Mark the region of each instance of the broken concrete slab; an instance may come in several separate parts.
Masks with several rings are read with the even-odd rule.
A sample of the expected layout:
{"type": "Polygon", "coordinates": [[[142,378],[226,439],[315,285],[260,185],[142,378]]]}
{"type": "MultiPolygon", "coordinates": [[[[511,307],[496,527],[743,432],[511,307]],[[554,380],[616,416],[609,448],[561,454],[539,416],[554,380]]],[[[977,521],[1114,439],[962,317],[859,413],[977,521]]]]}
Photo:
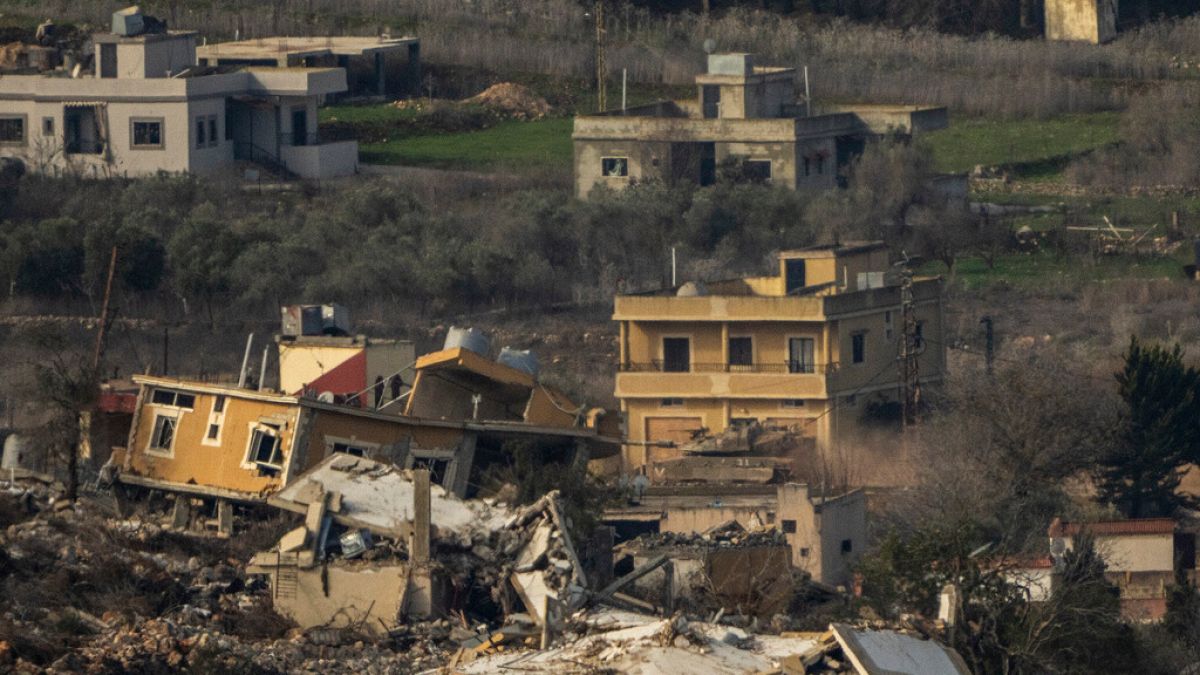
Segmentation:
{"type": "Polygon", "coordinates": [[[308,529],[302,526],[294,529],[285,534],[280,540],[278,547],[280,552],[294,552],[304,547],[307,540],[308,529]]]}
{"type": "MultiPolygon", "coordinates": [[[[413,505],[414,484],[410,472],[372,460],[339,453],[328,457],[268,500],[271,505],[290,511],[304,513],[320,494],[337,492],[341,497],[340,511],[330,513],[334,521],[345,526],[369,530],[374,534],[405,540],[415,516],[413,505]]],[[[514,513],[501,505],[489,505],[480,500],[460,500],[438,485],[431,485],[430,520],[436,530],[435,538],[452,537],[468,542],[472,532],[497,530],[502,527],[514,513]]]]}

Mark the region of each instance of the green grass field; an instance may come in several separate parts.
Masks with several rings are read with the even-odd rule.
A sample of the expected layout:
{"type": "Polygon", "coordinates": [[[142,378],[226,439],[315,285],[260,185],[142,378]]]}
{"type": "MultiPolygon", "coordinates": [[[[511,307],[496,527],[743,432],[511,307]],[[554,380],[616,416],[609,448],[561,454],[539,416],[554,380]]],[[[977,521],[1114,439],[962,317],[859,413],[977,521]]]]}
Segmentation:
{"type": "Polygon", "coordinates": [[[1167,256],[1150,256],[1116,255],[1100,256],[1094,259],[1077,255],[1058,257],[1048,251],[1024,254],[1008,254],[998,257],[994,268],[989,269],[983,259],[978,257],[966,257],[959,259],[951,276],[944,265],[939,262],[928,262],[918,270],[921,275],[940,275],[952,279],[952,283],[966,289],[975,289],[997,284],[1006,284],[1017,287],[1044,287],[1049,284],[1091,282],[1121,278],[1126,279],[1182,279],[1182,265],[1189,261],[1183,251],[1167,256]]]}
{"type": "Polygon", "coordinates": [[[977,165],[1014,165],[1019,176],[1026,179],[1053,179],[1059,174],[1069,158],[1083,152],[1118,141],[1119,114],[1112,112],[1068,115],[1047,119],[1004,120],[984,118],[952,119],[949,128],[923,136],[932,147],[937,170],[945,172],[968,172],[977,165]]]}
{"type": "Polygon", "coordinates": [[[361,160],[366,163],[416,166],[434,168],[482,171],[507,170],[560,169],[569,173],[573,149],[570,136],[572,127],[572,118],[552,118],[538,121],[505,121],[492,128],[464,133],[425,135],[362,145],[360,151],[361,160]]]}

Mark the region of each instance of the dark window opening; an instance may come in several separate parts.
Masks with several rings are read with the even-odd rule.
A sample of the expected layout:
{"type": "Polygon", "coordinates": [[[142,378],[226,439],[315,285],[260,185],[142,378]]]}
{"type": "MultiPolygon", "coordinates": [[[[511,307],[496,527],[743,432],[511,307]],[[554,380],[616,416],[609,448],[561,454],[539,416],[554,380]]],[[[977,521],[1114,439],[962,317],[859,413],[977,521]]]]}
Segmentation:
{"type": "Polygon", "coordinates": [[[789,372],[794,374],[801,373],[810,374],[815,372],[814,354],[815,350],[815,340],[811,338],[789,338],[788,344],[789,352],[789,372]]]}
{"type": "Polygon", "coordinates": [[[210,146],[217,146],[219,142],[217,117],[215,115],[208,118],[208,137],[210,146]]]}
{"type": "Polygon", "coordinates": [[[134,121],[132,124],[132,146],[136,148],[161,148],[163,145],[162,126],[162,121],[134,121]]]}
{"type": "Polygon", "coordinates": [[[263,425],[253,431],[250,446],[250,461],[268,468],[279,469],[282,463],[280,440],[278,434],[278,428],[272,425],[263,425]]]}
{"type": "Polygon", "coordinates": [[[425,468],[429,470],[431,483],[443,485],[449,466],[450,460],[446,459],[428,458],[414,458],[413,463],[413,468],[425,468]]]}
{"type": "Polygon", "coordinates": [[[782,531],[786,534],[792,534],[796,533],[797,529],[797,525],[796,520],[788,519],[782,519],[782,531]]]}
{"type": "Polygon", "coordinates": [[[151,400],[153,404],[172,406],[190,409],[194,407],[195,399],[194,395],[166,389],[154,389],[151,400]]]}
{"type": "Polygon", "coordinates": [[[214,423],[209,425],[207,436],[208,439],[213,440],[217,439],[219,435],[220,431],[220,425],[214,423]]]}
{"type": "Polygon", "coordinates": [[[715,85],[702,85],[702,103],[703,117],[706,119],[714,119],[719,117],[720,105],[720,87],[715,85]]]}
{"type": "Polygon", "coordinates": [[[681,398],[665,398],[660,401],[661,407],[684,407],[684,400],[681,398]]]}
{"type": "Polygon", "coordinates": [[[805,547],[802,547],[799,553],[800,557],[805,558],[809,557],[809,548],[805,547]]]}
{"type": "Polygon", "coordinates": [[[728,362],[730,366],[753,366],[753,341],[751,337],[730,337],[728,343],[728,349],[729,353],[728,362]]]}
{"type": "Polygon", "coordinates": [[[786,293],[790,295],[796,291],[805,287],[806,283],[806,261],[803,259],[789,259],[785,261],[785,287],[786,293]]]}
{"type": "Polygon", "coordinates": [[[0,117],[0,143],[6,143],[15,144],[24,143],[25,137],[25,121],[24,117],[0,117]]]}
{"type": "Polygon", "coordinates": [[[783,408],[801,408],[805,406],[805,399],[785,399],[783,402],[783,408]]]}
{"type": "Polygon", "coordinates": [[[602,159],[602,175],[608,177],[624,177],[628,176],[628,159],[623,157],[607,157],[602,159]]]}
{"type": "Polygon", "coordinates": [[[74,107],[64,109],[65,153],[70,154],[99,154],[103,152],[105,140],[102,136],[95,107],[86,107],[74,107]]]}
{"type": "Polygon", "coordinates": [[[690,338],[663,338],[663,372],[690,372],[690,338]]]}
{"type": "Polygon", "coordinates": [[[207,127],[204,118],[197,118],[196,123],[196,148],[205,148],[207,145],[207,136],[206,131],[207,127]]]}
{"type": "Polygon", "coordinates": [[[331,449],[333,453],[338,453],[347,454],[359,457],[365,457],[367,454],[367,450],[363,447],[341,442],[336,442],[332,444],[331,449]]]}
{"type": "Polygon", "coordinates": [[[865,359],[865,333],[856,333],[852,335],[852,359],[853,363],[862,363],[865,359]]]}
{"type": "Polygon", "coordinates": [[[747,181],[757,183],[765,183],[769,182],[772,176],[771,161],[751,160],[743,162],[743,176],[747,181]]]}
{"type": "Polygon", "coordinates": [[[100,78],[117,78],[117,53],[116,44],[108,43],[100,44],[100,78]]]}
{"type": "Polygon", "coordinates": [[[169,451],[171,448],[177,423],[176,418],[159,415],[155,420],[155,425],[151,437],[150,447],[159,450],[165,450],[169,451]]]}
{"type": "Polygon", "coordinates": [[[848,553],[852,552],[852,540],[848,539],[844,539],[841,543],[841,553],[848,553]]]}
{"type": "Polygon", "coordinates": [[[220,413],[224,412],[226,401],[226,397],[223,395],[218,395],[214,400],[213,408],[213,412],[220,413]]]}
{"type": "Polygon", "coordinates": [[[42,131],[42,135],[46,137],[52,137],[55,133],[55,119],[52,117],[44,117],[43,120],[42,131]]]}

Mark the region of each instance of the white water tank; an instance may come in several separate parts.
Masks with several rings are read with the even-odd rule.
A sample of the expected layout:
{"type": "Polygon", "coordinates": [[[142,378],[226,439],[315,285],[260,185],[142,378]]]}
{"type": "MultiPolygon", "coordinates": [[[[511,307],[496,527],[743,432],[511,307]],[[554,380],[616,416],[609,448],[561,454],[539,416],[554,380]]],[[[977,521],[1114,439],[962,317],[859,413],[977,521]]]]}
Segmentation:
{"type": "Polygon", "coordinates": [[[498,358],[498,362],[509,367],[526,373],[534,377],[538,376],[539,368],[538,361],[535,354],[528,350],[518,350],[507,346],[502,349],[498,358]]]}
{"type": "Polygon", "coordinates": [[[0,458],[0,466],[3,470],[16,469],[24,469],[23,461],[27,445],[26,439],[19,435],[14,433],[8,435],[3,444],[3,449],[2,458],[0,458]]]}
{"type": "Polygon", "coordinates": [[[490,342],[486,335],[481,331],[472,327],[464,328],[451,326],[445,339],[443,350],[461,348],[486,356],[490,353],[490,342]]]}

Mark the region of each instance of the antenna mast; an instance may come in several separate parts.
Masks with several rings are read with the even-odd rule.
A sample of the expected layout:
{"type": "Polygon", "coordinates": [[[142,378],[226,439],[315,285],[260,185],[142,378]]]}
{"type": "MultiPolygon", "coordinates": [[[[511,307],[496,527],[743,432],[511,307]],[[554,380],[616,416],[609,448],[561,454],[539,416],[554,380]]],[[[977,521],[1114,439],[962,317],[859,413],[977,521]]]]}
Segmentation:
{"type": "Polygon", "coordinates": [[[606,50],[606,33],[604,21],[604,8],[605,0],[595,0],[594,8],[595,20],[595,57],[597,92],[597,108],[599,112],[607,111],[606,90],[607,70],[605,54],[606,50]]]}

